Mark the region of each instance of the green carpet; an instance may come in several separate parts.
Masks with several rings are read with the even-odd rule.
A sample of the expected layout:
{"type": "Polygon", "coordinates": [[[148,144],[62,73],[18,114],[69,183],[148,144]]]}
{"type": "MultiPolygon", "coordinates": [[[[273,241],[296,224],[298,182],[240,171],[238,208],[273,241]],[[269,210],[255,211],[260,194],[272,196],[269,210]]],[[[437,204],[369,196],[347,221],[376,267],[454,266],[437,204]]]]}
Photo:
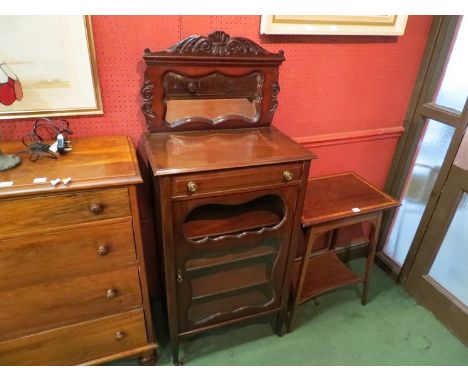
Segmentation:
{"type": "MultiPolygon", "coordinates": [[[[264,318],[209,332],[193,338],[181,344],[181,357],[186,365],[468,365],[468,349],[426,309],[421,306],[376,265],[372,272],[368,305],[362,306],[360,302],[360,285],[345,287],[323,295],[317,298],[318,306],[312,301],[297,308],[296,329],[280,338],[273,333],[273,318],[264,318]]],[[[156,302],[155,317],[160,348],[158,365],[171,365],[167,328],[161,309],[156,302]]],[[[121,360],[110,365],[137,365],[136,360],[121,360]]],[[[352,268],[362,269],[363,261],[357,260],[351,263],[352,268]]]]}

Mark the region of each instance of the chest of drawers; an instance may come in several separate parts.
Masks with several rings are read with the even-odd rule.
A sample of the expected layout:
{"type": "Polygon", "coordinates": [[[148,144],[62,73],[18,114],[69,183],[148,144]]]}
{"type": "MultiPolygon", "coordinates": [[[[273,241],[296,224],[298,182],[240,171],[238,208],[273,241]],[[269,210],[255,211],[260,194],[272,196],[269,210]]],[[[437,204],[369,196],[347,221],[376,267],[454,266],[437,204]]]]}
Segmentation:
{"type": "MultiPolygon", "coordinates": [[[[44,159],[32,163],[26,158],[19,167],[0,174],[0,182],[14,182],[10,187],[0,187],[0,365],[54,365],[99,364],[125,357],[141,356],[140,361],[147,363],[154,361],[157,344],[153,328],[146,279],[145,261],[143,256],[136,188],[141,179],[133,148],[126,137],[77,138],[73,145],[74,151],[56,160],[44,159]],[[58,178],[64,179],[72,177],[71,183],[52,186],[49,181],[58,178]],[[47,183],[34,183],[35,178],[47,178],[47,183]]],[[[19,151],[22,147],[17,142],[1,143],[5,152],[19,151]]]]}

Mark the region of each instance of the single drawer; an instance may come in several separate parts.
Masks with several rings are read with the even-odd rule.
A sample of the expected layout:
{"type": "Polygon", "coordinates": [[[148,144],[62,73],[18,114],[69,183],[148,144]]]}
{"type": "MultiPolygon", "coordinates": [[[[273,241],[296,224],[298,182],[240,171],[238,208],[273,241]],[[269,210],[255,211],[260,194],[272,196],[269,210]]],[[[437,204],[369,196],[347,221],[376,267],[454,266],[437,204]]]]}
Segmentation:
{"type": "Polygon", "coordinates": [[[132,222],[130,221],[122,223],[97,226],[38,235],[39,234],[10,239],[0,240],[0,290],[13,289],[35,284],[49,282],[58,277],[74,277],[126,267],[136,261],[132,222]]]}
{"type": "Polygon", "coordinates": [[[63,227],[68,225],[129,216],[131,215],[128,192],[126,188],[116,188],[99,191],[68,193],[30,198],[8,200],[0,202],[0,236],[15,235],[34,230],[52,228],[63,227]]]}
{"type": "Polygon", "coordinates": [[[136,310],[130,312],[60,328],[8,341],[0,342],[0,365],[71,365],[81,363],[105,356],[133,349],[145,345],[147,341],[144,316],[142,310],[136,310]]]}
{"type": "Polygon", "coordinates": [[[253,167],[196,174],[174,176],[172,179],[172,197],[175,198],[203,195],[221,194],[227,191],[233,191],[245,189],[252,190],[268,186],[296,184],[302,180],[302,163],[293,163],[274,165],[253,167]]]}
{"type": "Polygon", "coordinates": [[[138,271],[136,266],[109,272],[67,279],[54,280],[61,275],[51,275],[50,282],[0,292],[0,338],[8,338],[38,331],[43,329],[56,327],[98,317],[122,312],[141,305],[141,296],[138,271]]]}

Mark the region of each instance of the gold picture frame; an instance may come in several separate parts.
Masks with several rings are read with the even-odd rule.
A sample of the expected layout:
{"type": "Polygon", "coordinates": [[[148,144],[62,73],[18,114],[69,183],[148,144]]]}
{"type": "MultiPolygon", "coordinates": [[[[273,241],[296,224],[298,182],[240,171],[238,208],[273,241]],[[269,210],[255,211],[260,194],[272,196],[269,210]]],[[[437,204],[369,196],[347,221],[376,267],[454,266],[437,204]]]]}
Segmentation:
{"type": "Polygon", "coordinates": [[[312,15],[265,15],[261,17],[261,23],[260,30],[261,34],[277,34],[300,35],[368,35],[399,36],[403,36],[408,16],[402,15],[378,15],[354,16],[322,15],[318,16],[312,15]]]}
{"type": "Polygon", "coordinates": [[[0,16],[0,33],[9,31],[7,41],[0,46],[0,67],[3,81],[0,81],[0,86],[5,84],[6,75],[13,84],[16,77],[22,91],[22,99],[19,95],[14,102],[9,105],[0,102],[0,119],[10,119],[80,115],[101,115],[103,111],[91,20],[91,16],[0,16]]]}

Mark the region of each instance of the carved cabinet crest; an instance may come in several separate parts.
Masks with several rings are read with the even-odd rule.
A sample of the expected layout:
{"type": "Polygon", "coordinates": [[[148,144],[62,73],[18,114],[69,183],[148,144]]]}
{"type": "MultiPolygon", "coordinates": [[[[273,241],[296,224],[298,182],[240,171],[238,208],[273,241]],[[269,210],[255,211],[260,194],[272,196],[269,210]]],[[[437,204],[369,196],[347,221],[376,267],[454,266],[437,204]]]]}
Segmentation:
{"type": "Polygon", "coordinates": [[[144,82],[141,91],[143,102],[141,108],[150,131],[177,131],[198,129],[256,127],[270,125],[275,111],[278,105],[277,96],[279,92],[278,77],[279,66],[284,60],[284,52],[273,53],[269,52],[255,42],[243,37],[233,37],[220,30],[205,36],[196,35],[188,37],[164,51],[154,52],[146,49],[143,57],[147,65],[144,82]]]}

